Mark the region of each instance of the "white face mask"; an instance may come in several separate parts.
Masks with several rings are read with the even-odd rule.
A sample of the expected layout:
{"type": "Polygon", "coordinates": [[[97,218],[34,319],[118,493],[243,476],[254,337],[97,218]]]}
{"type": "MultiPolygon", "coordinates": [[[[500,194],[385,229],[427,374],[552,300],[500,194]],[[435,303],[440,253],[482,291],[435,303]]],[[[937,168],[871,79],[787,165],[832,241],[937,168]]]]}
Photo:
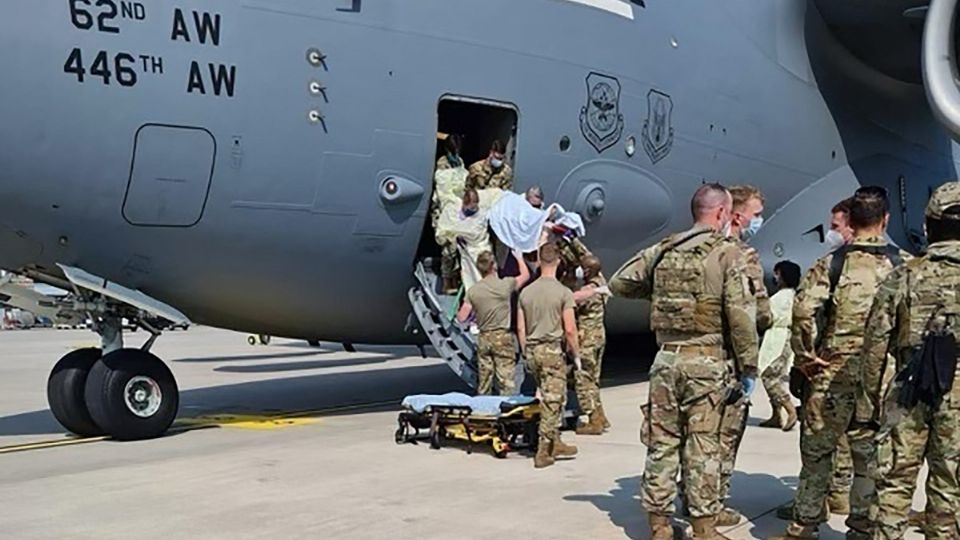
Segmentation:
{"type": "Polygon", "coordinates": [[[752,218],[747,226],[741,233],[741,237],[743,240],[747,240],[755,236],[759,231],[763,224],[763,216],[757,216],[752,218]]]}
{"type": "Polygon", "coordinates": [[[490,159],[490,164],[493,168],[498,169],[502,167],[503,165],[503,160],[497,159],[490,159]]]}
{"type": "Polygon", "coordinates": [[[846,243],[842,235],[838,231],[831,229],[826,233],[825,238],[825,245],[826,243],[830,252],[834,251],[846,243]]]}
{"type": "Polygon", "coordinates": [[[578,280],[584,280],[584,272],[583,268],[578,266],[575,271],[575,275],[578,280]]]}

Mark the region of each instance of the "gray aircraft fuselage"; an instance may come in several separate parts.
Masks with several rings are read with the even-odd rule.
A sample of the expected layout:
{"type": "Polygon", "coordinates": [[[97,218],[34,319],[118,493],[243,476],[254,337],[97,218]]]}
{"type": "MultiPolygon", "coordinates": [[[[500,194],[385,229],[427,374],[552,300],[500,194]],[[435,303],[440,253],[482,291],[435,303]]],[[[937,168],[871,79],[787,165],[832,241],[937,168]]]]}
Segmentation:
{"type": "MultiPolygon", "coordinates": [[[[517,117],[514,147],[515,190],[542,184],[547,200],[581,212],[599,196],[604,209],[588,223],[586,242],[603,260],[608,273],[638,249],[689,224],[689,195],[703,180],[755,184],[765,192],[768,223],[754,242],[768,266],[781,257],[808,264],[825,250],[820,233],[831,206],[861,183],[888,186],[894,203],[889,235],[908,249],[916,243],[928,189],[955,175],[954,145],[928,111],[921,85],[887,76],[848,51],[821,16],[816,3],[803,0],[485,0],[252,0],[241,2],[82,0],[7,0],[0,22],[0,267],[40,277],[58,275],[57,263],[78,267],[171,304],[200,324],[290,337],[359,342],[398,343],[415,339],[404,331],[410,309],[406,295],[428,215],[441,100],[473,100],[512,108],[517,117]],[[392,178],[404,196],[393,202],[382,191],[392,178]]],[[[609,321],[612,333],[641,329],[632,304],[614,305],[609,321]]]]}

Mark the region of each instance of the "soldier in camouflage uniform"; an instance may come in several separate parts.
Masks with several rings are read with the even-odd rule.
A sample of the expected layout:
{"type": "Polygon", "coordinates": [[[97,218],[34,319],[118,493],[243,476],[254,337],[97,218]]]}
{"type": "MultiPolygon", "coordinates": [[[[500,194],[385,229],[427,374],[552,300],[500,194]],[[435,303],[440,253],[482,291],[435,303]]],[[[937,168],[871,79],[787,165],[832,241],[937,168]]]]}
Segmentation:
{"type": "MultiPolygon", "coordinates": [[[[733,203],[733,218],[731,222],[730,235],[742,253],[745,261],[744,271],[747,275],[749,291],[754,297],[756,302],[757,333],[762,335],[772,324],[773,320],[769,297],[764,282],[764,273],[758,251],[745,242],[758,232],[763,220],[762,216],[764,200],[761,192],[755,187],[746,185],[730,187],[733,203]]],[[[739,402],[726,406],[721,427],[721,447],[723,454],[723,462],[721,472],[720,500],[724,503],[724,507],[717,519],[717,526],[730,526],[738,524],[742,518],[739,512],[726,506],[725,502],[729,497],[732,477],[739,448],[743,438],[749,414],[749,392],[745,392],[739,402]]],[[[755,381],[751,381],[750,385],[755,385],[755,381]]]]}
{"type": "Polygon", "coordinates": [[[650,323],[661,346],[650,372],[650,397],[644,429],[649,448],[643,477],[642,504],[648,513],[652,540],[671,540],[673,536],[670,520],[677,492],[677,478],[682,469],[695,539],[724,538],[716,532],[715,521],[722,508],[719,497],[722,455],[720,447],[720,424],[735,362],[743,376],[756,376],[758,348],[754,297],[750,291],[742,251],[721,233],[730,222],[733,202],[728,191],[719,184],[705,184],[697,190],[690,205],[695,222],[693,229],[671,236],[634,256],[611,278],[610,288],[616,296],[652,300],[650,323]],[[734,353],[734,358],[727,357],[725,343],[734,353]]]}
{"type": "Polygon", "coordinates": [[[466,183],[466,188],[480,189],[497,188],[509,191],[512,187],[513,173],[511,167],[505,162],[504,147],[502,141],[496,140],[492,145],[488,157],[472,164],[469,168],[466,183]]]}
{"type": "Polygon", "coordinates": [[[875,431],[854,421],[854,409],[860,377],[859,353],[863,342],[864,326],[871,304],[881,282],[906,255],[887,243],[884,236],[889,215],[886,191],[881,188],[866,187],[858,190],[851,203],[850,224],[854,230],[854,239],[849,245],[818,260],[803,279],[794,304],[792,344],[796,356],[795,363],[810,379],[811,389],[803,410],[804,434],[801,440],[802,469],[794,507],[794,517],[785,535],[776,538],[817,538],[819,524],[825,521],[824,504],[829,491],[838,438],[846,432],[852,448],[855,475],[850,497],[850,514],[846,521],[848,527],[847,538],[869,538],[873,531],[868,512],[876,494],[869,467],[875,431]],[[822,312],[824,321],[823,335],[818,347],[817,315],[822,312]]]}
{"type": "Polygon", "coordinates": [[[581,261],[584,285],[574,296],[577,303],[576,314],[582,365],[575,373],[575,385],[578,402],[583,413],[589,416],[588,422],[575,430],[578,435],[600,435],[610,426],[602,407],[599,382],[606,339],[604,322],[605,306],[608,299],[606,281],[602,275],[600,260],[595,256],[586,254],[581,261]]]}
{"type": "Polygon", "coordinates": [[[570,457],[577,453],[577,447],[563,443],[559,431],[566,391],[566,365],[562,343],[566,341],[567,353],[574,357],[576,364],[580,365],[577,329],[575,318],[573,293],[556,279],[560,256],[556,244],[548,243],[540,248],[539,255],[541,276],[522,291],[519,298],[518,321],[518,337],[529,367],[537,382],[541,409],[538,450],[534,460],[534,467],[541,468],[553,465],[555,457],[570,457]]]}
{"type": "Polygon", "coordinates": [[[523,287],[529,279],[529,272],[525,264],[519,264],[520,273],[518,277],[498,278],[497,267],[494,254],[486,250],[477,257],[476,265],[483,278],[466,292],[466,300],[459,310],[458,317],[461,322],[465,322],[471,313],[475,313],[479,330],[477,351],[478,377],[477,393],[481,395],[492,394],[495,377],[500,395],[516,395],[516,349],[513,334],[510,329],[511,324],[511,301],[514,293],[523,287]]]}
{"type": "Polygon", "coordinates": [[[960,385],[956,372],[952,390],[944,396],[936,408],[923,402],[906,409],[897,403],[902,381],[895,382],[885,400],[882,391],[884,370],[890,352],[895,359],[898,372],[907,366],[914,352],[922,346],[927,327],[943,329],[957,340],[960,336],[960,246],[960,182],[949,182],[933,193],[926,210],[926,225],[929,243],[926,254],[894,270],[883,283],[873,304],[867,324],[861,358],[863,373],[863,398],[857,402],[857,421],[881,423],[877,456],[877,472],[878,504],[873,538],[877,540],[897,540],[904,537],[918,474],[925,459],[930,467],[926,487],[927,505],[925,539],[960,539],[960,385]]]}

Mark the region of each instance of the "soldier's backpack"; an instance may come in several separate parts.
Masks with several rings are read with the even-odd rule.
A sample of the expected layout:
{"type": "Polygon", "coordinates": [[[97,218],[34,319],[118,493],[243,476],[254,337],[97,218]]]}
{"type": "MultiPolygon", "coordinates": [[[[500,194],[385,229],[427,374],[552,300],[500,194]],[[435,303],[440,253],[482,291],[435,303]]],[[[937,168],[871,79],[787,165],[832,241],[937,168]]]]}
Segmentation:
{"type": "MultiPolygon", "coordinates": [[[[954,314],[945,313],[945,306],[941,304],[936,306],[926,322],[922,344],[914,349],[909,364],[897,375],[897,381],[901,383],[897,401],[900,406],[906,408],[913,408],[919,403],[923,403],[935,409],[939,407],[943,397],[952,390],[957,367],[957,344],[952,328],[954,314]],[[936,323],[939,315],[944,315],[945,321],[943,325],[936,323]]],[[[908,292],[907,297],[909,302],[910,277],[908,272],[907,279],[908,292]]]]}
{"type": "MultiPolygon", "coordinates": [[[[889,245],[881,246],[846,245],[839,248],[833,253],[828,270],[829,286],[829,297],[823,309],[819,310],[816,316],[816,324],[818,329],[815,350],[820,351],[826,328],[835,306],[834,302],[835,294],[848,254],[855,251],[878,255],[885,255],[894,268],[901,265],[903,260],[896,246],[889,245]]],[[[792,395],[802,400],[808,391],[809,380],[799,368],[793,367],[790,372],[790,391],[792,395]]]]}

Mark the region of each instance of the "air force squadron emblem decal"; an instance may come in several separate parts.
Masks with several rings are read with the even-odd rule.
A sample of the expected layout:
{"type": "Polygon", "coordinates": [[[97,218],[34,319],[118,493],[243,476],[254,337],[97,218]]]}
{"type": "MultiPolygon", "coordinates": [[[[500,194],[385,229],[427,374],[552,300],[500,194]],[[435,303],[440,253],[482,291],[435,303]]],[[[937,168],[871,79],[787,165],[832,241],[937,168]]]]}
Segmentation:
{"type": "Polygon", "coordinates": [[[644,148],[653,163],[657,163],[668,155],[671,151],[674,137],[674,131],[671,118],[673,106],[672,97],[656,90],[651,90],[648,94],[648,109],[647,118],[642,129],[642,140],[644,148]]]}
{"type": "Polygon", "coordinates": [[[598,152],[602,152],[617,142],[620,138],[623,130],[624,120],[619,108],[620,96],[620,82],[615,78],[593,72],[586,78],[587,90],[587,103],[580,111],[580,125],[583,135],[598,152]]]}

